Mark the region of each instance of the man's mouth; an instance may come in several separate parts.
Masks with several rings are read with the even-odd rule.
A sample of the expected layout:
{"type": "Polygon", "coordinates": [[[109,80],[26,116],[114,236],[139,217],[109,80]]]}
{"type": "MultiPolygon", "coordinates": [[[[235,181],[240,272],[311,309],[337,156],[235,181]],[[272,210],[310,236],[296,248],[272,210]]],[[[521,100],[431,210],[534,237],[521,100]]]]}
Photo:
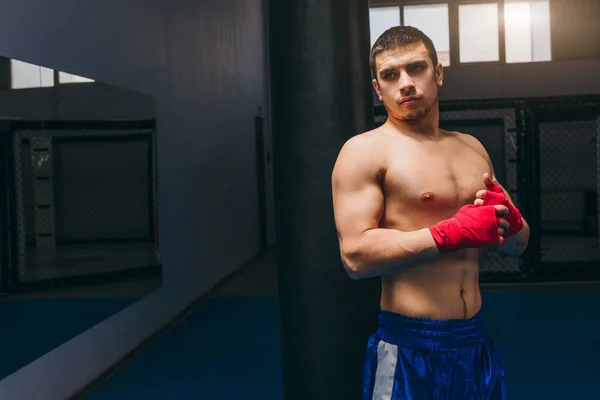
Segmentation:
{"type": "Polygon", "coordinates": [[[405,105],[410,105],[414,104],[420,100],[420,98],[416,96],[409,96],[411,97],[406,97],[401,100],[400,103],[400,104],[405,105]]]}

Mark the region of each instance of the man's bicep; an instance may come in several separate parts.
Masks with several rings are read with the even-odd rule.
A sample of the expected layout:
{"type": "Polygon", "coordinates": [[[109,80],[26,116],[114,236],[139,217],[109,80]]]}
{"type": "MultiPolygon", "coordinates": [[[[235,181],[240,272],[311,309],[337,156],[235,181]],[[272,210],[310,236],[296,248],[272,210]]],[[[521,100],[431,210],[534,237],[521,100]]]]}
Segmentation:
{"type": "Polygon", "coordinates": [[[354,187],[342,184],[337,186],[333,191],[334,207],[334,216],[340,239],[353,239],[370,229],[378,228],[383,211],[383,194],[380,187],[370,182],[365,181],[359,186],[354,187]]]}
{"type": "Polygon", "coordinates": [[[377,167],[370,160],[369,149],[350,148],[342,150],[334,169],[332,177],[332,187],[334,214],[335,221],[342,248],[346,245],[350,247],[358,240],[365,231],[378,227],[383,212],[384,198],[383,191],[379,182],[377,167]]]}

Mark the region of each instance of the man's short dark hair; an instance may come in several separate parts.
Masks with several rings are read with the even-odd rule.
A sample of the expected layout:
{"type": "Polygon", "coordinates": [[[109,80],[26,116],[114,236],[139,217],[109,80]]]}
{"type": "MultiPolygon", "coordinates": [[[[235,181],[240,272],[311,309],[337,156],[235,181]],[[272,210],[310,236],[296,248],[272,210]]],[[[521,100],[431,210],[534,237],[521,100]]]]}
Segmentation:
{"type": "Polygon", "coordinates": [[[409,26],[397,26],[388,29],[377,39],[372,48],[370,54],[370,64],[372,72],[374,78],[377,78],[377,74],[375,58],[379,53],[401,47],[407,46],[412,44],[421,43],[425,46],[432,61],[434,68],[438,65],[438,59],[434,44],[430,38],[417,28],[409,26]]]}

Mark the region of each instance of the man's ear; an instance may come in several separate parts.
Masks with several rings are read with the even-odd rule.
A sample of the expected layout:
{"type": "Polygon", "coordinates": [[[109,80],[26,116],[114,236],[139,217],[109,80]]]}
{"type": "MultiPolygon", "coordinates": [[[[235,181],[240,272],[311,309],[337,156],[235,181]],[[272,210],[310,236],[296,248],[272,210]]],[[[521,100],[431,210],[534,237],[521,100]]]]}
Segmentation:
{"type": "Polygon", "coordinates": [[[372,82],[374,88],[376,92],[379,99],[380,100],[382,100],[382,96],[379,84],[377,80],[378,79],[373,79],[372,82]]]}
{"type": "Polygon", "coordinates": [[[443,82],[444,72],[443,67],[441,63],[441,62],[437,64],[436,71],[436,83],[440,88],[443,84],[443,82]]]}

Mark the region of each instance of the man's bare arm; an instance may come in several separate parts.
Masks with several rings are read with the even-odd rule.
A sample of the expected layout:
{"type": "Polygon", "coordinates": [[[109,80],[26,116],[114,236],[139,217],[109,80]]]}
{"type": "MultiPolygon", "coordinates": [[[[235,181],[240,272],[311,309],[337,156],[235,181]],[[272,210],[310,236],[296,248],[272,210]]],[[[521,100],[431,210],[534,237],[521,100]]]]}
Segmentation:
{"type": "Polygon", "coordinates": [[[332,187],[334,214],[338,235],[342,262],[349,276],[353,279],[358,279],[395,274],[412,268],[427,260],[432,260],[440,255],[429,229],[406,232],[393,229],[378,228],[384,209],[384,196],[380,179],[383,169],[382,163],[377,161],[381,152],[373,146],[375,138],[364,136],[355,136],[344,145],[339,155],[332,174],[332,187]]]}

